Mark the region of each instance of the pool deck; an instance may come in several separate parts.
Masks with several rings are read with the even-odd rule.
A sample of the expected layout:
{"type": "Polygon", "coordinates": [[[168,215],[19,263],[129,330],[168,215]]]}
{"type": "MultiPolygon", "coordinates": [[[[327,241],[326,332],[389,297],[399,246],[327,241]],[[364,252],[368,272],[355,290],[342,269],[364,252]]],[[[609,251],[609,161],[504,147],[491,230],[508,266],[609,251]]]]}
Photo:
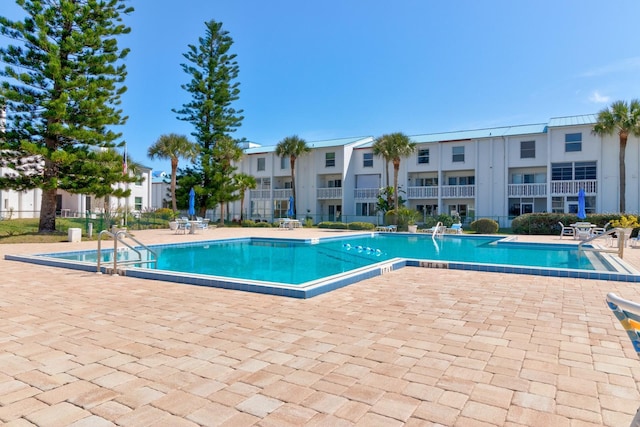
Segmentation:
{"type": "MultiPolygon", "coordinates": [[[[303,426],[425,426],[626,426],[640,404],[640,363],[627,336],[604,302],[607,292],[640,302],[640,286],[622,282],[415,268],[405,268],[305,300],[83,272],[3,260],[5,254],[30,254],[96,248],[96,242],[0,245],[0,424],[7,426],[303,426]]],[[[194,235],[176,235],[167,229],[135,232],[137,239],[149,244],[247,236],[312,238],[346,233],[303,229],[288,230],[223,228],[207,230],[194,235]]],[[[624,260],[640,270],[640,249],[627,248],[624,260]]],[[[577,242],[555,237],[518,237],[518,241],[577,242]]]]}

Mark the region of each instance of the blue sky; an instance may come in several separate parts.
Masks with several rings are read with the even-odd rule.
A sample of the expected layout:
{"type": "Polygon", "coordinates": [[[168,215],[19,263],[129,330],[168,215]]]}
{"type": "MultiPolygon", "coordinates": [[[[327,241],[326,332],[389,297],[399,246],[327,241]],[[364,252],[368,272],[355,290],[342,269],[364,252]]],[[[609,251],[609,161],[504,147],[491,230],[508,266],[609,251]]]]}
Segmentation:
{"type": "MultiPolygon", "coordinates": [[[[284,137],[296,134],[310,141],[359,136],[374,136],[399,131],[409,135],[545,122],[551,117],[596,113],[614,100],[640,98],[640,51],[635,21],[640,15],[640,3],[636,0],[605,2],[598,0],[475,1],[375,0],[330,0],[316,1],[272,0],[182,0],[131,1],[136,10],[124,20],[133,30],[120,44],[132,50],[127,59],[128,75],[122,107],[129,120],[121,130],[132,158],[157,170],[169,170],[169,161],[149,161],[145,151],[161,135],[167,133],[191,134],[191,124],[177,120],[171,108],[180,108],[190,97],[180,86],[190,79],[179,67],[189,44],[197,44],[205,29],[204,22],[212,19],[221,22],[234,40],[232,51],[237,54],[241,94],[234,107],[244,110],[245,120],[234,136],[265,145],[274,145],[284,137]]],[[[18,6],[7,6],[4,16],[17,17],[18,6]]]]}

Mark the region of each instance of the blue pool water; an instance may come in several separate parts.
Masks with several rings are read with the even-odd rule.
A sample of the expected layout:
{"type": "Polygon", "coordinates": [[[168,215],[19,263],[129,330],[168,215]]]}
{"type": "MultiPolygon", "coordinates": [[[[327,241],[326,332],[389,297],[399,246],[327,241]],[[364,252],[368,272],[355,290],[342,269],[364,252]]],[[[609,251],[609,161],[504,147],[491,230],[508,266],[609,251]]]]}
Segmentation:
{"type": "MultiPolygon", "coordinates": [[[[382,234],[368,236],[322,240],[315,244],[302,241],[267,239],[244,239],[220,241],[210,241],[186,244],[156,246],[151,248],[159,255],[157,269],[188,273],[297,285],[397,258],[441,261],[449,261],[542,267],[566,269],[595,270],[587,255],[579,254],[575,245],[513,245],[506,243],[497,244],[498,237],[461,237],[449,236],[439,239],[433,239],[429,236],[417,236],[382,234]]],[[[55,256],[62,259],[96,262],[96,251],[59,254],[55,256]]],[[[103,252],[103,263],[112,262],[113,251],[103,252]]],[[[123,250],[120,256],[125,257],[130,254],[123,250]]]]}
{"type": "MultiPolygon", "coordinates": [[[[262,293],[299,298],[308,298],[407,266],[426,267],[605,280],[613,280],[640,283],[640,273],[611,254],[577,251],[576,245],[548,244],[529,244],[502,240],[498,237],[474,236],[445,236],[435,239],[428,235],[411,235],[403,233],[370,233],[353,236],[310,240],[249,238],[151,246],[159,256],[158,266],[152,270],[146,264],[123,267],[124,261],[131,260],[136,252],[129,250],[118,250],[119,273],[132,277],[262,293]]],[[[77,251],[63,253],[32,255],[5,255],[5,259],[96,272],[97,251],[77,251]]],[[[102,251],[101,272],[109,272],[113,264],[113,250],[102,251]]],[[[425,285],[431,271],[425,270],[425,285]]]]}

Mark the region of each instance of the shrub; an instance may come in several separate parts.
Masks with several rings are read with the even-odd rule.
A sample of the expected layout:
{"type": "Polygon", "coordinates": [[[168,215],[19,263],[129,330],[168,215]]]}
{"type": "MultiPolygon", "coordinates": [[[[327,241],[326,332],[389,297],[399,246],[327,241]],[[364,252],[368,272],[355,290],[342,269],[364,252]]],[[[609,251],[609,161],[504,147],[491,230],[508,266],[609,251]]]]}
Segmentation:
{"type": "Polygon", "coordinates": [[[442,222],[443,225],[447,227],[451,227],[452,224],[453,226],[454,220],[450,215],[446,214],[441,214],[436,217],[436,222],[442,222]]]}
{"type": "Polygon", "coordinates": [[[340,222],[323,221],[318,224],[318,228],[333,229],[346,229],[348,228],[347,224],[340,222]]]}
{"type": "Polygon", "coordinates": [[[471,230],[475,231],[476,233],[483,234],[494,234],[498,232],[499,228],[499,224],[494,220],[486,218],[482,218],[472,222],[470,225],[471,230]]]}
{"type": "Polygon", "coordinates": [[[175,218],[175,215],[173,210],[168,208],[159,208],[153,213],[157,216],[165,220],[170,220],[175,218]]]}
{"type": "Polygon", "coordinates": [[[371,223],[367,222],[352,222],[348,224],[348,229],[353,230],[373,230],[375,229],[375,225],[371,223]]]}
{"type": "Polygon", "coordinates": [[[252,220],[248,219],[244,220],[243,219],[241,226],[244,227],[265,227],[269,228],[272,227],[272,224],[267,222],[256,222],[252,220]]]}

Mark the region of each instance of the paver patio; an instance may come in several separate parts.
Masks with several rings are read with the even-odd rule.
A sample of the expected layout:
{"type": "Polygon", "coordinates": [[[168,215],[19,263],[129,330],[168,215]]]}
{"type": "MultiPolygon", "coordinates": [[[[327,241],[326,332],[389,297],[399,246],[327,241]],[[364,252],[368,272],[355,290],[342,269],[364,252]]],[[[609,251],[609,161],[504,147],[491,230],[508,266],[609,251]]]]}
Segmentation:
{"type": "MultiPolygon", "coordinates": [[[[9,426],[147,426],[246,426],[352,425],[549,426],[628,425],[640,403],[640,364],[624,332],[604,303],[605,294],[612,291],[625,298],[640,301],[639,286],[630,283],[429,269],[405,268],[307,300],[296,299],[51,268],[0,259],[0,422],[9,426]]],[[[318,230],[213,229],[196,235],[175,235],[168,230],[135,232],[140,241],[152,243],[252,234],[293,237],[330,235],[318,230]]],[[[0,245],[0,257],[8,253],[36,253],[95,247],[95,242],[42,245],[0,245]]],[[[625,260],[640,266],[640,249],[627,249],[625,260]]]]}

